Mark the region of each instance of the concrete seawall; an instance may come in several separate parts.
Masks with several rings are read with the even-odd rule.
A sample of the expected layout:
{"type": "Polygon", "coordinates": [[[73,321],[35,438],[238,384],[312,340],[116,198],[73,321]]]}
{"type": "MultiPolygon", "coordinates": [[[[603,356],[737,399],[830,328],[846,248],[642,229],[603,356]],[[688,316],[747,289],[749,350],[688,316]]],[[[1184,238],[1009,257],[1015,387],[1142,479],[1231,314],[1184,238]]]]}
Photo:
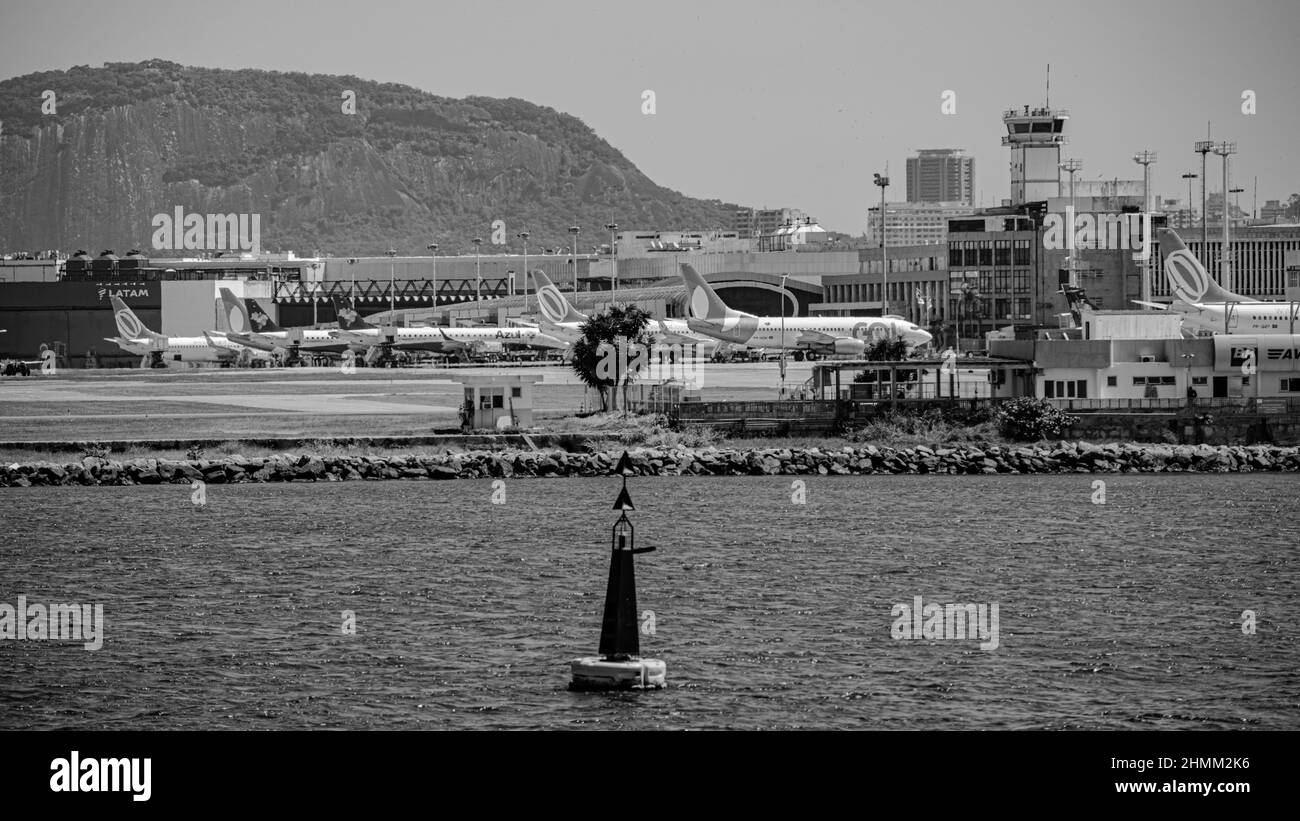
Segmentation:
{"type": "MultiPolygon", "coordinates": [[[[631,449],[632,462],[639,475],[678,476],[933,474],[970,474],[1224,472],[1300,472],[1300,448],[1267,446],[1098,445],[1064,442],[1044,447],[915,447],[899,449],[870,446],[802,449],[776,448],[737,451],[714,448],[631,449]]],[[[42,485],[118,485],[203,482],[220,483],[299,481],[342,481],[395,479],[432,480],[526,477],[585,477],[609,475],[622,452],[620,448],[583,453],[548,450],[483,451],[435,456],[331,456],[280,454],[267,457],[227,456],[215,459],[179,460],[144,458],[121,460],[91,457],[68,463],[41,462],[0,465],[0,487],[28,487],[42,485]]]]}

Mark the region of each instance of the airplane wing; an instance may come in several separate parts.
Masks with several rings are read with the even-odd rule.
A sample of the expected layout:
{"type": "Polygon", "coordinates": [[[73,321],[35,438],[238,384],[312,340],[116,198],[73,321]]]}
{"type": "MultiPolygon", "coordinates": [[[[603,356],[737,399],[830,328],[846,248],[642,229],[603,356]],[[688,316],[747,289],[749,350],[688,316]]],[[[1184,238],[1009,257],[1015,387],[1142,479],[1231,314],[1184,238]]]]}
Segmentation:
{"type": "Polygon", "coordinates": [[[214,331],[204,331],[204,336],[210,346],[214,348],[221,357],[233,360],[246,350],[252,358],[262,361],[271,361],[271,353],[263,349],[247,345],[229,338],[226,333],[214,331]]]}
{"type": "Polygon", "coordinates": [[[1199,305],[1191,304],[1175,299],[1170,305],[1170,309],[1183,314],[1198,316],[1202,315],[1213,316],[1213,312],[1207,310],[1203,307],[1199,305]]]}
{"type": "Polygon", "coordinates": [[[451,338],[444,329],[438,328],[440,334],[443,338],[442,347],[445,352],[469,352],[478,350],[480,346],[475,342],[465,342],[451,338]]]}
{"type": "Polygon", "coordinates": [[[269,343],[251,334],[230,332],[225,336],[228,340],[253,349],[266,352],[273,352],[278,347],[282,350],[286,350],[286,346],[277,346],[269,343]]]}
{"type": "Polygon", "coordinates": [[[805,347],[823,347],[834,344],[837,339],[846,337],[837,337],[823,332],[806,330],[795,340],[797,346],[805,347]]]}
{"type": "Polygon", "coordinates": [[[566,340],[555,337],[548,334],[539,332],[524,344],[525,347],[547,349],[565,350],[570,347],[570,343],[566,340]]]}
{"type": "Polygon", "coordinates": [[[363,334],[342,330],[330,330],[329,335],[333,338],[341,341],[369,346],[376,343],[379,338],[373,334],[363,334]]]}
{"type": "Polygon", "coordinates": [[[581,333],[565,327],[558,325],[543,317],[537,329],[547,336],[568,342],[581,338],[581,333]]]}
{"type": "Polygon", "coordinates": [[[222,345],[217,342],[212,332],[204,331],[203,335],[209,346],[215,350],[218,358],[225,360],[232,360],[236,357],[237,353],[234,349],[222,345]]]}
{"type": "Polygon", "coordinates": [[[684,347],[695,346],[707,349],[716,349],[728,344],[714,337],[705,334],[687,331],[673,331],[668,326],[666,320],[660,319],[655,321],[659,324],[659,331],[652,331],[655,335],[655,341],[667,344],[678,344],[684,347]]]}
{"type": "Polygon", "coordinates": [[[673,344],[686,346],[704,344],[715,340],[698,335],[677,333],[669,330],[664,320],[660,318],[657,322],[659,329],[653,332],[655,336],[655,341],[664,344],[673,344]]]}

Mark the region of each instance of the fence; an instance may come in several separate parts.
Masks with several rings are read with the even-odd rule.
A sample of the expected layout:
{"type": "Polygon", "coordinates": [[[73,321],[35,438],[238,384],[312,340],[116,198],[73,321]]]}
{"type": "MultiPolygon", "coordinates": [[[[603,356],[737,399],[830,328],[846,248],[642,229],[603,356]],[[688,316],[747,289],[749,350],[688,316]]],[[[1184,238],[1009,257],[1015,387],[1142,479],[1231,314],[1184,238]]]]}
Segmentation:
{"type": "Polygon", "coordinates": [[[846,404],[832,400],[774,400],[770,401],[687,402],[677,404],[669,416],[676,424],[731,428],[740,431],[769,432],[786,432],[798,430],[825,430],[834,427],[840,419],[846,404]]]}
{"type": "Polygon", "coordinates": [[[1174,413],[1183,411],[1282,415],[1300,413],[1300,398],[1262,398],[1258,400],[1250,397],[1200,397],[1190,402],[1184,399],[1167,398],[1163,399],[1120,398],[1104,399],[1046,399],[1066,413],[1108,412],[1129,412],[1174,413]]]}
{"type": "MultiPolygon", "coordinates": [[[[627,410],[637,413],[663,413],[675,418],[677,408],[690,393],[682,384],[635,384],[627,386],[625,405],[627,410]]],[[[688,405],[697,404],[688,401],[688,405]]]]}

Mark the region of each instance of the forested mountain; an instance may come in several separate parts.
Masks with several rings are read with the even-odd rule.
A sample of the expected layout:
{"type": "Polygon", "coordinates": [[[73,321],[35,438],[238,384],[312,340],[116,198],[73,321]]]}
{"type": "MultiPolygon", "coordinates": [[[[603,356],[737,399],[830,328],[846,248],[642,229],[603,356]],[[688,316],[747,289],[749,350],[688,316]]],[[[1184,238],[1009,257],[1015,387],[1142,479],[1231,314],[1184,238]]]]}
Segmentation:
{"type": "Polygon", "coordinates": [[[378,83],[353,77],[185,67],[161,59],[32,74],[0,82],[0,250],[150,248],[153,215],[172,212],[261,214],[261,244],[265,250],[342,255],[377,254],[391,247],[404,254],[424,253],[426,243],[438,241],[444,254],[469,249],[472,236],[490,240],[492,221],[504,220],[511,249],[518,250],[517,231],[530,231],[529,249],[570,246],[569,225],[580,224],[582,248],[608,238],[602,226],[611,221],[637,229],[730,228],[735,205],[691,198],[655,184],[577,118],[518,99],[443,98],[403,85],[378,83]],[[347,91],[355,93],[355,113],[344,113],[347,91]]]}

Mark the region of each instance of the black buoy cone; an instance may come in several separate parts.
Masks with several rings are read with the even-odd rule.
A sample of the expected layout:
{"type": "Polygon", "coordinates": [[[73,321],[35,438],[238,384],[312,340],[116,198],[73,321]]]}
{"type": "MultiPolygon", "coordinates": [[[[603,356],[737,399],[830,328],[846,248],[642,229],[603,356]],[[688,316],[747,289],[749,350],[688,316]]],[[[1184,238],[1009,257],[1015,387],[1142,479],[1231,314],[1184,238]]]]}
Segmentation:
{"type": "Polygon", "coordinates": [[[635,551],[628,539],[630,524],[624,513],[615,525],[615,535],[610,565],[599,649],[599,653],[608,660],[623,660],[640,654],[638,610],[637,606],[633,555],[635,551]]]}

